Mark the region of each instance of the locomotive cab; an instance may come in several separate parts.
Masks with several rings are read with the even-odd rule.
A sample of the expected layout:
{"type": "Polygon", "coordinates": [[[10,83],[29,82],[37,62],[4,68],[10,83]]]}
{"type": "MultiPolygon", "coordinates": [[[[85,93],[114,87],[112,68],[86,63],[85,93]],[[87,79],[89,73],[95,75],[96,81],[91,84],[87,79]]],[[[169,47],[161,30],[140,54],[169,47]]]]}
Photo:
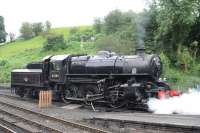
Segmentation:
{"type": "Polygon", "coordinates": [[[57,55],[52,57],[51,56],[50,67],[49,74],[49,78],[51,82],[64,83],[64,80],[65,76],[64,76],[67,71],[68,62],[66,60],[68,59],[69,55],[57,55]]]}

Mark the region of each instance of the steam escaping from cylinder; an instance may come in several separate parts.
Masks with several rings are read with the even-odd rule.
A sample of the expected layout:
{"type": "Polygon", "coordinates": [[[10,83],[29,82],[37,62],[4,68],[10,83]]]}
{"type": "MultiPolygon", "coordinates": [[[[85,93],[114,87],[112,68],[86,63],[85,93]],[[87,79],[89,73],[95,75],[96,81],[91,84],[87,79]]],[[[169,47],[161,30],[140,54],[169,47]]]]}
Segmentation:
{"type": "Polygon", "coordinates": [[[196,89],[191,89],[187,92],[182,94],[182,95],[174,97],[172,97],[164,99],[159,99],[153,98],[149,99],[148,103],[149,110],[156,114],[172,114],[177,113],[175,114],[193,115],[200,115],[200,88],[196,89]]]}

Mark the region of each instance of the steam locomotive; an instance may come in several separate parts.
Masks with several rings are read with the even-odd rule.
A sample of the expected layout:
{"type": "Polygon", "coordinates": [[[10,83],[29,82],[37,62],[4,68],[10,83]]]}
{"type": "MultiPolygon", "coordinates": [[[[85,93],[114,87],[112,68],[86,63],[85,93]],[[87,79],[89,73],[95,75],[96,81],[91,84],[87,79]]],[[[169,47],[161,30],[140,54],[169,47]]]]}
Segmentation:
{"type": "Polygon", "coordinates": [[[123,106],[136,105],[145,105],[148,99],[152,97],[156,97],[157,98],[164,94],[170,91],[170,87],[166,84],[158,80],[161,74],[162,70],[162,63],[158,55],[150,54],[146,54],[143,48],[137,49],[137,53],[134,55],[118,55],[113,52],[104,51],[100,51],[95,55],[72,55],[68,54],[64,55],[60,55],[48,56],[44,58],[39,62],[34,62],[27,65],[25,69],[18,69],[12,70],[11,75],[11,86],[13,90],[14,88],[16,94],[22,97],[25,95],[28,95],[33,97],[37,97],[40,90],[49,89],[53,91],[53,99],[55,100],[62,99],[65,103],[74,102],[83,102],[87,103],[102,101],[108,105],[113,108],[118,108],[123,106]]]}

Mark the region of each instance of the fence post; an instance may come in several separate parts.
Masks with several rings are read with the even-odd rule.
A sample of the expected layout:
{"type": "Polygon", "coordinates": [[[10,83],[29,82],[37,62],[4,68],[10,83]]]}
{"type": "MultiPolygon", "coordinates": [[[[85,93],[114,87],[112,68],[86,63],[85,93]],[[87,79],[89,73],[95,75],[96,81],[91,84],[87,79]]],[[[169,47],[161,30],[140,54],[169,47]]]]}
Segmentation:
{"type": "Polygon", "coordinates": [[[39,108],[45,107],[49,107],[52,103],[52,91],[50,90],[46,90],[48,91],[40,91],[39,94],[39,108]]]}

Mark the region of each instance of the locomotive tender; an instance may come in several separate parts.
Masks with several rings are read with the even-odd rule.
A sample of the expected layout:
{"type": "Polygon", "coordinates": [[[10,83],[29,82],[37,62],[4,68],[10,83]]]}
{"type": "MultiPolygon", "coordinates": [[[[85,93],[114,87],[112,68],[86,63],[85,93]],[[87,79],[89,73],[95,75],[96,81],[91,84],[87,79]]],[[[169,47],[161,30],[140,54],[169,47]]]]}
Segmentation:
{"type": "Polygon", "coordinates": [[[87,102],[85,103],[103,101],[109,105],[114,108],[118,108],[123,106],[132,104],[135,105],[142,104],[146,104],[148,98],[153,97],[158,97],[158,93],[161,91],[165,91],[170,90],[169,86],[164,83],[158,80],[161,74],[162,70],[162,64],[159,56],[152,54],[145,54],[144,49],[137,49],[136,55],[125,55],[121,56],[107,51],[100,51],[95,55],[69,55],[71,54],[64,55],[46,56],[42,61],[38,62],[34,62],[27,65],[26,69],[16,69],[11,72],[11,86],[13,90],[14,88],[16,94],[22,97],[27,94],[33,97],[37,97],[40,90],[49,89],[53,91],[53,99],[61,99],[65,102],[77,101],[87,102]]]}

